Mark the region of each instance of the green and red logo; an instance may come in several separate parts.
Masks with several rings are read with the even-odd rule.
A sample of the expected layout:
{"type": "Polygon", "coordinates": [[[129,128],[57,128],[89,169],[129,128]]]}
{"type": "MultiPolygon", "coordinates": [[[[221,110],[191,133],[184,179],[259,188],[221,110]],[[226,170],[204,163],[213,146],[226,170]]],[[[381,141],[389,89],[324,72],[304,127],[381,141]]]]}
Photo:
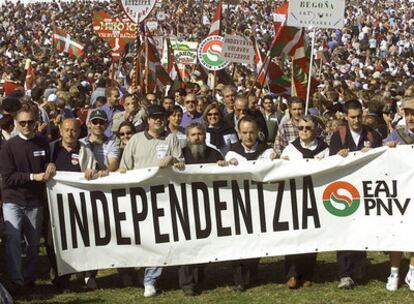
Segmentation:
{"type": "Polygon", "coordinates": [[[230,63],[223,59],[221,55],[224,43],[224,38],[220,36],[209,36],[200,43],[198,50],[198,58],[200,62],[206,69],[216,71],[220,70],[226,67],[230,63]]]}
{"type": "Polygon", "coordinates": [[[351,184],[347,182],[341,181],[337,181],[328,185],[323,194],[323,203],[328,212],[336,216],[341,217],[345,217],[353,214],[358,208],[360,204],[360,195],[357,189],[351,184]],[[342,194],[346,191],[347,195],[339,194],[340,189],[342,194]]]}

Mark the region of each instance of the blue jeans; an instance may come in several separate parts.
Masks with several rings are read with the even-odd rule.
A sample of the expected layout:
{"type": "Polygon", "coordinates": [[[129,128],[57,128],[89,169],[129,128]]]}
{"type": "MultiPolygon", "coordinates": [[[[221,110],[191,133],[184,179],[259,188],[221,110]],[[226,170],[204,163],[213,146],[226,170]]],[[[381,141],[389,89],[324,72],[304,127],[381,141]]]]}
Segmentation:
{"type": "Polygon", "coordinates": [[[146,269],[145,267],[144,278],[144,286],[150,285],[154,285],[155,286],[157,280],[161,275],[162,271],[162,267],[147,267],[146,269]]]}
{"type": "Polygon", "coordinates": [[[43,207],[22,207],[16,204],[8,202],[4,202],[3,205],[3,211],[5,227],[5,232],[6,240],[5,245],[7,266],[11,281],[14,283],[22,285],[26,282],[36,281],[36,267],[41,234],[42,230],[43,211],[43,207]],[[27,260],[22,270],[21,245],[21,238],[23,232],[27,248],[27,260]]]}

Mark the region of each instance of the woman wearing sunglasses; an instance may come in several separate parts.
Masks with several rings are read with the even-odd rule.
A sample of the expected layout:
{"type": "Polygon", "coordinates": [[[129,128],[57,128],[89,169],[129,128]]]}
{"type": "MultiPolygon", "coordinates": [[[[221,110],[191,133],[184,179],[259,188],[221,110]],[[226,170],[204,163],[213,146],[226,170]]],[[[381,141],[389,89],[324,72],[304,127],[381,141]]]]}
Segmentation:
{"type": "Polygon", "coordinates": [[[218,104],[214,103],[209,105],[208,105],[204,112],[203,116],[206,126],[206,144],[210,146],[214,147],[218,150],[224,155],[228,152],[232,144],[238,143],[238,137],[236,132],[234,128],[224,121],[222,113],[218,104]]]}
{"type": "Polygon", "coordinates": [[[117,133],[117,137],[118,137],[120,143],[121,155],[122,156],[123,149],[126,145],[132,136],[136,133],[134,124],[132,123],[134,122],[127,121],[123,121],[119,126],[117,133]]]}
{"type": "MultiPolygon", "coordinates": [[[[329,147],[323,140],[317,137],[319,123],[315,116],[308,115],[301,118],[298,124],[299,136],[284,149],[281,155],[281,159],[289,160],[312,159],[321,159],[329,155],[329,147]]],[[[285,257],[285,269],[288,280],[286,285],[291,289],[295,289],[299,287],[310,287],[314,269],[316,265],[317,253],[307,253],[309,254],[290,255],[285,257]]]]}

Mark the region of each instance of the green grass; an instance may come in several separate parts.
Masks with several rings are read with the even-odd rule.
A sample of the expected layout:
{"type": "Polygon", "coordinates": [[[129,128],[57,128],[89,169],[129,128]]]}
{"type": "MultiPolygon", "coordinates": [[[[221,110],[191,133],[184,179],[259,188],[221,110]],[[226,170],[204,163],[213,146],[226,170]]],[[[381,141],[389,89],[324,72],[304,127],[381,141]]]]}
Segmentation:
{"type": "MultiPolygon", "coordinates": [[[[118,303],[122,304],[135,303],[269,303],[277,304],[282,303],[318,303],[322,304],[341,303],[376,303],[414,303],[414,294],[403,284],[397,292],[392,293],[385,290],[385,281],[389,271],[388,256],[382,253],[373,252],[369,254],[370,265],[369,265],[365,282],[361,282],[352,290],[337,290],[337,285],[335,253],[323,253],[318,256],[318,263],[312,287],[307,289],[289,290],[285,285],[283,258],[270,258],[262,259],[257,276],[252,279],[252,287],[242,294],[232,290],[232,271],[229,263],[223,263],[213,264],[206,267],[204,287],[203,293],[199,296],[190,298],[184,296],[178,285],[178,277],[176,267],[166,268],[158,284],[161,294],[153,298],[144,298],[142,284],[137,283],[137,287],[127,288],[122,288],[116,270],[109,270],[99,271],[97,281],[100,289],[93,291],[84,291],[80,280],[73,276],[70,287],[70,292],[58,295],[48,279],[48,273],[46,257],[42,256],[40,263],[41,278],[32,294],[15,298],[17,303],[64,303],[68,304],[97,303],[118,303]]],[[[406,259],[403,264],[401,277],[405,276],[408,266],[406,259]]],[[[137,277],[137,282],[142,279],[142,270],[137,277]]],[[[4,280],[4,275],[0,279],[4,280]]]]}

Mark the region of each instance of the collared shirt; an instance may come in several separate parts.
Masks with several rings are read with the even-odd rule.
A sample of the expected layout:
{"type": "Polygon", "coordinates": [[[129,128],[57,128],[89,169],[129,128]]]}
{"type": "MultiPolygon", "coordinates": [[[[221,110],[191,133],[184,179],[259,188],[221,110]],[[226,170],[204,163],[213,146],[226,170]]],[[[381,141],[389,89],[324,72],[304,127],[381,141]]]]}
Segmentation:
{"type": "Polygon", "coordinates": [[[274,145],[274,149],[277,157],[281,157],[280,156],[285,148],[286,147],[287,147],[289,143],[296,139],[299,135],[298,129],[296,125],[293,123],[292,119],[289,119],[288,121],[279,126],[278,132],[275,139],[274,145]]]}
{"type": "Polygon", "coordinates": [[[190,113],[184,111],[183,116],[180,126],[185,129],[188,125],[194,122],[203,123],[203,118],[201,113],[196,112],[193,117],[190,113]]]}
{"type": "MultiPolygon", "coordinates": [[[[398,143],[399,144],[403,144],[401,145],[407,144],[399,134],[397,130],[393,130],[384,140],[383,142],[385,143],[394,141],[398,143]]],[[[407,135],[414,141],[414,133],[409,130],[408,128],[403,128],[403,132],[407,135]]]]}
{"type": "MultiPolygon", "coordinates": [[[[225,158],[226,161],[230,161],[231,159],[235,159],[239,162],[244,162],[248,161],[248,159],[234,151],[230,151],[226,153],[225,158]]],[[[273,152],[274,152],[272,148],[268,148],[261,154],[257,157],[257,160],[271,160],[273,152]]],[[[243,147],[246,154],[250,153],[254,153],[256,152],[258,147],[258,143],[257,143],[250,149],[249,149],[242,144],[242,148],[243,147]]]]}
{"type": "Polygon", "coordinates": [[[121,160],[120,167],[128,170],[137,169],[148,167],[154,167],[159,165],[160,160],[161,160],[168,156],[172,156],[179,160],[183,160],[182,151],[177,137],[174,133],[167,134],[165,131],[160,137],[156,138],[152,137],[147,131],[143,131],[132,136],[125,148],[121,160]]]}
{"type": "Polygon", "coordinates": [[[80,145],[78,142],[75,149],[68,151],[64,148],[61,141],[59,141],[54,150],[52,156],[52,160],[56,167],[56,170],[61,171],[77,172],[81,172],[80,161],[79,163],[80,149],[80,145]]]}
{"type": "Polygon", "coordinates": [[[89,136],[79,140],[86,145],[93,153],[98,163],[100,168],[109,168],[109,159],[114,159],[114,158],[118,159],[120,156],[120,151],[119,147],[113,139],[109,139],[105,137],[101,144],[95,143],[90,142],[89,136]]]}

